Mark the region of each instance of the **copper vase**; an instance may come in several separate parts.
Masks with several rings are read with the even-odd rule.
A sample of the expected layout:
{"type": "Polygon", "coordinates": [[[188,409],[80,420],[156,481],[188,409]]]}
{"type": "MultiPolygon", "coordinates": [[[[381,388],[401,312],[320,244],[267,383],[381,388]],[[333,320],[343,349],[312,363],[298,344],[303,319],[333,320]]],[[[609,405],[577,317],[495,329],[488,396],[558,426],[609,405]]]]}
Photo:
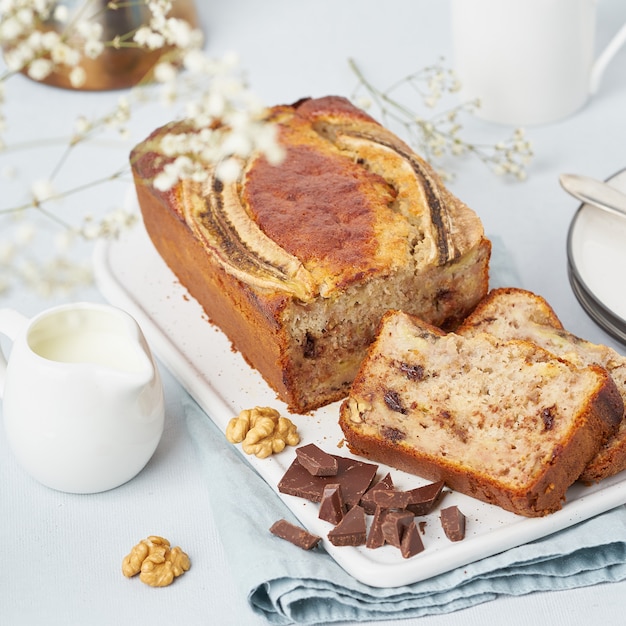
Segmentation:
{"type": "MultiPolygon", "coordinates": [[[[57,69],[39,82],[63,88],[92,91],[121,89],[135,85],[144,80],[149,80],[151,71],[162,55],[168,51],[167,47],[151,50],[133,47],[124,47],[116,48],[107,45],[95,60],[84,56],[79,65],[84,69],[86,80],[78,87],[74,87],[71,83],[69,76],[71,69],[61,68],[57,69]]],[[[58,0],[57,5],[63,5],[67,7],[70,17],[80,11],[81,17],[99,22],[103,27],[102,41],[106,42],[113,41],[116,36],[123,36],[149,23],[150,12],[144,2],[140,0],[134,3],[122,2],[114,9],[109,7],[109,0],[58,0]]],[[[173,17],[185,20],[195,29],[200,26],[194,0],[172,0],[172,9],[167,17],[173,17]]],[[[55,30],[61,33],[67,26],[52,18],[42,24],[42,30],[55,30]]]]}

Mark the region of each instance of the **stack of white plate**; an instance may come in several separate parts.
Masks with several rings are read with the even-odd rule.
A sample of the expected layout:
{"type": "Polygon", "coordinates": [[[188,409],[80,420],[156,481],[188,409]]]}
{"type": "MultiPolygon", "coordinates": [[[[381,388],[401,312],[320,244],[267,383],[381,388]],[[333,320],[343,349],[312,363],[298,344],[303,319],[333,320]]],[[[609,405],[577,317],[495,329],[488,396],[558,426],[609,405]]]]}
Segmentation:
{"type": "MultiPolygon", "coordinates": [[[[571,223],[567,241],[568,273],[572,288],[581,305],[592,319],[601,327],[621,342],[626,343],[626,219],[606,212],[584,203],[578,210],[571,223]]],[[[606,181],[626,193],[626,170],[623,170],[606,181]]]]}

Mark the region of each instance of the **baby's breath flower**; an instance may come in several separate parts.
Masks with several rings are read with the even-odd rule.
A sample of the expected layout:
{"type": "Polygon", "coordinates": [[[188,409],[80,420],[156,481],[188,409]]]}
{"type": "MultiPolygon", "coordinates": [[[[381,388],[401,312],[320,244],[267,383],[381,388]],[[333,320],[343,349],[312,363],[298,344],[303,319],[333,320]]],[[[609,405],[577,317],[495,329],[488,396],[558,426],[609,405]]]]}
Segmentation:
{"type": "Polygon", "coordinates": [[[178,74],[176,69],[171,63],[163,61],[157,64],[154,69],[154,76],[155,80],[161,83],[165,83],[170,82],[175,80],[178,74]]]}
{"type": "Polygon", "coordinates": [[[96,39],[86,39],[83,48],[84,54],[91,59],[95,59],[103,53],[104,49],[104,43],[96,39]]]}
{"type": "MultiPolygon", "coordinates": [[[[217,162],[217,176],[230,181],[240,175],[242,164],[251,155],[262,154],[272,163],[279,163],[284,154],[277,140],[276,127],[264,121],[265,106],[249,89],[240,70],[237,55],[231,53],[217,59],[208,57],[202,52],[203,34],[184,21],[169,15],[173,5],[170,0],[136,0],[149,8],[149,19],[133,32],[115,34],[107,42],[100,22],[73,13],[57,0],[0,0],[0,46],[3,50],[7,72],[0,77],[0,107],[5,101],[4,83],[16,72],[23,71],[36,80],[45,80],[52,72],[63,71],[74,88],[82,87],[88,77],[81,61],[99,57],[106,48],[121,49],[125,47],[163,50],[163,55],[151,75],[161,86],[157,92],[135,87],[111,111],[93,119],[80,115],[70,133],[66,149],[50,178],[29,183],[30,201],[21,206],[12,208],[1,207],[2,218],[19,217],[20,225],[9,230],[0,224],[0,292],[20,282],[45,295],[88,283],[92,279],[88,266],[71,261],[72,248],[77,242],[117,236],[137,221],[136,210],[113,209],[100,218],[85,215],[78,227],[69,222],[63,214],[63,199],[82,190],[82,184],[73,189],[57,191],[54,180],[69,151],[103,132],[114,131],[122,138],[128,137],[128,122],[135,107],[158,97],[168,106],[178,101],[187,105],[185,116],[190,132],[165,134],[157,148],[170,160],[153,182],[157,189],[167,190],[182,179],[203,183],[217,162]],[[54,237],[54,257],[41,261],[38,234],[31,223],[23,219],[36,210],[42,219],[51,219],[58,231],[54,237]],[[57,30],[40,26],[50,18],[57,30]]],[[[114,179],[127,172],[127,165],[112,176],[83,185],[89,187],[114,179]]],[[[110,0],[101,10],[116,11],[123,4],[110,0]]],[[[6,120],[0,109],[0,134],[5,130],[6,120]]],[[[9,171],[7,166],[0,171],[0,176],[8,180],[9,171]]],[[[0,152],[5,143],[0,135],[0,152]]]]}
{"type": "Polygon", "coordinates": [[[77,89],[84,85],[87,77],[85,71],[83,67],[77,66],[72,69],[69,75],[69,79],[72,86],[77,89]]]}
{"type": "Polygon", "coordinates": [[[216,175],[224,182],[232,182],[236,181],[241,171],[241,165],[239,161],[234,158],[226,158],[217,165],[216,170],[216,175]]]}
{"type": "Polygon", "coordinates": [[[53,64],[73,66],[77,65],[80,61],[81,57],[80,52],[76,50],[64,43],[59,42],[50,50],[51,54],[51,60],[53,64]]]}
{"type": "Polygon", "coordinates": [[[53,70],[53,63],[47,59],[41,58],[33,60],[28,66],[28,75],[34,80],[40,81],[45,79],[53,70]]]}
{"type": "Polygon", "coordinates": [[[67,6],[62,4],[57,4],[54,9],[53,16],[55,20],[61,23],[66,23],[69,18],[69,10],[67,6]]]}
{"type": "Polygon", "coordinates": [[[39,204],[48,200],[56,196],[57,193],[51,180],[47,179],[42,179],[34,182],[31,187],[31,192],[35,203],[39,204]]]}
{"type": "Polygon", "coordinates": [[[523,129],[515,129],[512,136],[491,146],[480,145],[466,140],[460,135],[464,127],[458,122],[460,113],[473,114],[481,104],[476,100],[455,105],[451,108],[425,117],[414,112],[412,106],[403,104],[395,93],[401,88],[408,88],[410,96],[417,94],[426,108],[433,109],[445,95],[457,92],[461,86],[454,72],[437,63],[412,74],[383,91],[369,83],[354,62],[349,62],[359,82],[354,95],[355,99],[364,97],[358,91],[364,89],[368,97],[376,103],[386,124],[399,124],[409,136],[409,140],[446,180],[452,176],[444,172],[438,162],[447,156],[459,156],[470,154],[475,155],[497,175],[508,175],[518,180],[525,180],[527,174],[525,168],[533,156],[531,144],[526,138],[523,129]]]}

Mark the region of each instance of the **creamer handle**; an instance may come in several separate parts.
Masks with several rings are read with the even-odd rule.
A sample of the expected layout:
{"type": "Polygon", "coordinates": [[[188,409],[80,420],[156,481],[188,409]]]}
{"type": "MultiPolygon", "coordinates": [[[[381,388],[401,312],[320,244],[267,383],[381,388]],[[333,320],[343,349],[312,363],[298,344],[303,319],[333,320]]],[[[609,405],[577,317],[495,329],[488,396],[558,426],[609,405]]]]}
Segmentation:
{"type": "Polygon", "coordinates": [[[614,36],[593,64],[591,72],[589,89],[591,94],[596,93],[605,70],[611,60],[626,41],[626,24],[624,24],[618,32],[614,36]]]}
{"type": "MultiPolygon", "coordinates": [[[[29,320],[20,313],[12,309],[5,308],[0,310],[0,335],[5,335],[13,342],[21,330],[29,320]]],[[[4,390],[7,366],[7,360],[0,345],[0,399],[4,394],[4,390]]]]}

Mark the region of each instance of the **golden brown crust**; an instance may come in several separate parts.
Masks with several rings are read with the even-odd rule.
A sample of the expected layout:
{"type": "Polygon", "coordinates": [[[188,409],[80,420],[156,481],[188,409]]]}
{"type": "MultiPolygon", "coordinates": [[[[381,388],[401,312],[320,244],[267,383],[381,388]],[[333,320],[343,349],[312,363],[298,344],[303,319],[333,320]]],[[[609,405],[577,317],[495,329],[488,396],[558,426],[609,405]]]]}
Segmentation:
{"type": "Polygon", "coordinates": [[[285,306],[287,297],[279,295],[258,300],[243,284],[213,263],[200,242],[192,236],[187,225],[170,210],[170,203],[166,203],[161,194],[154,194],[144,180],[136,177],[136,186],[145,226],[153,243],[180,281],[199,302],[204,304],[211,321],[221,328],[250,364],[254,363],[265,376],[276,384],[275,391],[280,394],[287,394],[286,385],[281,385],[283,368],[280,362],[281,347],[284,342],[279,321],[281,309],[285,306]],[[262,330],[262,332],[251,334],[249,328],[262,330]]]}
{"type": "Polygon", "coordinates": [[[501,287],[492,289],[478,304],[474,310],[463,322],[460,326],[458,332],[470,332],[474,326],[483,326],[486,320],[492,319],[495,314],[494,308],[499,300],[503,299],[507,300],[507,306],[516,306],[516,301],[523,302],[525,312],[532,310],[532,321],[537,324],[545,325],[555,329],[562,330],[563,326],[558,316],[548,302],[542,297],[530,291],[516,287],[501,287]]]}
{"type": "MultiPolygon", "coordinates": [[[[441,349],[447,364],[455,353],[454,345],[466,359],[469,340],[451,335],[447,336],[416,319],[404,316],[409,321],[396,324],[399,312],[390,312],[383,318],[378,339],[372,346],[353,384],[349,398],[341,404],[339,423],[352,452],[432,480],[443,480],[453,489],[525,516],[542,516],[560,509],[568,488],[578,477],[587,463],[597,452],[601,444],[615,429],[621,418],[622,402],[614,383],[604,368],[593,366],[584,373],[533,344],[521,341],[499,344],[485,336],[475,345],[502,352],[509,349],[522,369],[534,363],[551,378],[565,374],[564,380],[585,380],[584,398],[574,400],[572,414],[564,414],[562,408],[555,408],[554,419],[562,421],[563,426],[553,432],[551,423],[535,432],[532,423],[527,433],[516,421],[524,409],[508,412],[498,404],[511,401],[517,390],[512,388],[506,400],[497,392],[492,409],[481,401],[475,404],[493,414],[484,417],[477,414],[455,417],[460,408],[452,402],[443,405],[431,404],[433,397],[424,393],[423,386],[430,375],[430,364],[436,362],[437,354],[425,356],[425,366],[398,362],[399,355],[405,353],[400,344],[411,346],[407,353],[415,355],[425,341],[436,351],[437,337],[449,339],[441,349]],[[541,465],[532,463],[513,477],[509,472],[519,461],[535,453],[534,445],[541,446],[541,465]],[[495,428],[491,420],[508,432],[509,452],[497,441],[488,442],[495,428]],[[496,448],[508,455],[509,462],[494,461],[496,448]],[[387,352],[390,342],[397,342],[399,348],[387,352]],[[467,446],[472,446],[474,457],[466,458],[467,446]],[[398,375],[392,371],[395,366],[404,374],[398,375]],[[492,470],[485,469],[488,461],[492,470]]],[[[450,371],[437,371],[433,375],[447,391],[449,397],[460,394],[469,402],[467,387],[461,387],[460,380],[479,363],[499,363],[484,352],[476,354],[476,363],[463,361],[460,367],[452,364],[450,371]]],[[[494,388],[480,389],[490,381],[477,376],[471,393],[476,397],[483,395],[488,403],[494,394],[494,388]]],[[[528,398],[528,404],[543,416],[542,405],[528,398]]],[[[563,388],[563,397],[571,390],[563,388]]],[[[522,395],[520,407],[526,403],[522,395]]]]}

